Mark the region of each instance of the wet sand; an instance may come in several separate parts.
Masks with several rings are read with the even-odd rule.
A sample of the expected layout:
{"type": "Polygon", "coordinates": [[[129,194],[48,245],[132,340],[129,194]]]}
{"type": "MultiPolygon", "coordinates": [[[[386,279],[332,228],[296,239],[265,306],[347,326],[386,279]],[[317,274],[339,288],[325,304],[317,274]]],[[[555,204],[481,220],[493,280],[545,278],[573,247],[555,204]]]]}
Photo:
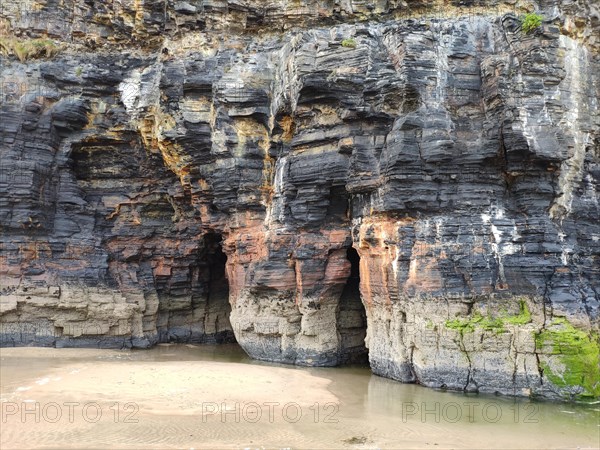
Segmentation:
{"type": "Polygon", "coordinates": [[[378,448],[598,448],[600,429],[598,407],[516,401],[506,398],[439,392],[413,385],[405,385],[372,375],[367,367],[323,368],[301,368],[250,361],[237,346],[162,345],[147,351],[21,348],[0,349],[0,399],[2,408],[0,448],[378,448]]]}

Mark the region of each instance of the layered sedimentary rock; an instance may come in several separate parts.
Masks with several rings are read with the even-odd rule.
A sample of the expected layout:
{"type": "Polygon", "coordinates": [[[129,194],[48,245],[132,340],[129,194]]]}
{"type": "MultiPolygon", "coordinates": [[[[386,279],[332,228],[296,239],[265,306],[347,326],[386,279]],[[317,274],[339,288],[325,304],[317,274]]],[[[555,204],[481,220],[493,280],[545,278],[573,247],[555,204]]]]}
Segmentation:
{"type": "Polygon", "coordinates": [[[460,390],[570,398],[599,396],[600,205],[599,16],[594,2],[476,2],[360,1],[300,2],[218,1],[7,2],[0,11],[5,53],[1,61],[0,269],[2,345],[145,347],[160,342],[237,342],[255,359],[309,365],[338,365],[368,359],[374,373],[402,381],[460,390]],[[545,17],[541,28],[524,33],[518,15],[534,7],[545,17]],[[25,51],[43,43],[50,51],[25,51]]]}

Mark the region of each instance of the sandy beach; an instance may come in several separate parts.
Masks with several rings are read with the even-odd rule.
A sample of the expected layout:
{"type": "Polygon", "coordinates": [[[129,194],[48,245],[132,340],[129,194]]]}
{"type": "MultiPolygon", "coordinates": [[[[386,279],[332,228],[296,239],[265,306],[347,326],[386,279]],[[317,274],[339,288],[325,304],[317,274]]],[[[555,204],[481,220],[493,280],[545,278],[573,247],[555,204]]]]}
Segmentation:
{"type": "MultiPolygon", "coordinates": [[[[452,403],[463,407],[455,394],[444,394],[415,386],[409,386],[369,375],[368,369],[312,369],[251,363],[237,350],[224,350],[225,357],[217,357],[195,346],[161,346],[147,352],[100,350],[25,348],[1,349],[2,448],[393,448],[509,448],[517,436],[523,448],[576,447],[594,447],[594,412],[568,411],[562,424],[538,407],[529,408],[529,415],[538,422],[527,423],[525,415],[515,420],[513,403],[499,399],[493,409],[503,413],[503,419],[492,423],[481,414],[473,420],[463,416],[453,424],[457,410],[446,407],[452,403]],[[418,411],[422,406],[432,411],[424,416],[418,411]]],[[[524,404],[518,406],[524,415],[528,411],[524,404]]],[[[568,410],[574,408],[556,405],[559,409],[568,410]]],[[[491,416],[492,409],[488,406],[486,415],[491,416]]]]}

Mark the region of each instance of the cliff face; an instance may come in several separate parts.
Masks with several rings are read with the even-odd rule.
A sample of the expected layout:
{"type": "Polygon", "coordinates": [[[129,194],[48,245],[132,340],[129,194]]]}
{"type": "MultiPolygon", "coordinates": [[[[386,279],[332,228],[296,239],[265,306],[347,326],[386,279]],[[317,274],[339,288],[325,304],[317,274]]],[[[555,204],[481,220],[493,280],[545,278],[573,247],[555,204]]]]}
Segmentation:
{"type": "Polygon", "coordinates": [[[306,365],[337,365],[368,358],[374,373],[406,382],[471,391],[572,398],[599,396],[598,344],[600,292],[600,99],[599,12],[593,1],[543,1],[534,5],[511,2],[327,1],[125,1],[3,1],[0,13],[4,54],[1,58],[0,267],[2,345],[145,347],[161,342],[238,342],[253,358],[306,365]],[[517,15],[536,6],[546,21],[533,33],[523,32],[517,15]]]}

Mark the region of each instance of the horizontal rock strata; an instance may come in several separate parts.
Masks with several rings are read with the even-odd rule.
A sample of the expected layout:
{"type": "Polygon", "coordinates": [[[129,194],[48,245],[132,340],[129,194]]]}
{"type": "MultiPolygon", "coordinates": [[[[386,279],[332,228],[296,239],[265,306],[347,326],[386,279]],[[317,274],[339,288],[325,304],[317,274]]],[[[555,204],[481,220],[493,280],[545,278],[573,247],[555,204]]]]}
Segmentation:
{"type": "Polygon", "coordinates": [[[252,358],[294,364],[331,366],[368,360],[374,374],[438,388],[567,399],[600,397],[598,350],[600,291],[600,72],[599,11],[594,1],[521,3],[504,1],[293,1],[163,0],[96,2],[73,0],[61,2],[4,0],[0,12],[0,302],[1,345],[147,347],[158,342],[238,342],[252,358]],[[519,16],[534,7],[544,18],[541,28],[525,33],[519,16]]]}

